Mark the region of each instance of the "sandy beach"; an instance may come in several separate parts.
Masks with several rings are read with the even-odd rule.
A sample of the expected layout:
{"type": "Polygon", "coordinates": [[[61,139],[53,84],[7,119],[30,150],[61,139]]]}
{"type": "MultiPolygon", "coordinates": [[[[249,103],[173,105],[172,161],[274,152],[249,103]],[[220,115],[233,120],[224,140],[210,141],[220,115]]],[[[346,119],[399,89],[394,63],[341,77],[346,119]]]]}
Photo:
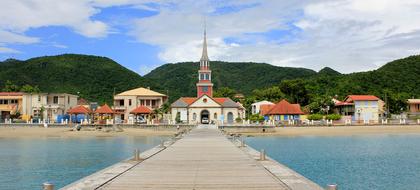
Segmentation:
{"type": "MultiPolygon", "coordinates": [[[[120,132],[116,132],[112,131],[108,132],[93,130],[89,131],[85,130],[79,131],[73,131],[69,128],[59,127],[61,128],[26,127],[0,127],[0,138],[26,138],[49,137],[73,138],[93,137],[104,137],[127,136],[164,136],[173,135],[177,132],[174,130],[161,130],[138,128],[124,128],[124,131],[120,132]]],[[[347,126],[325,127],[286,127],[276,128],[274,132],[261,133],[249,132],[242,132],[243,135],[262,136],[298,136],[305,135],[328,136],[337,136],[342,135],[346,136],[353,135],[376,134],[420,134],[420,125],[399,126],[347,126]]]]}
{"type": "Polygon", "coordinates": [[[112,131],[108,132],[100,131],[94,131],[96,130],[88,131],[84,130],[80,131],[71,131],[71,128],[66,128],[62,127],[58,128],[30,127],[0,127],[0,138],[27,138],[50,137],[73,138],[94,137],[104,137],[127,136],[163,136],[174,135],[177,131],[163,130],[146,129],[132,128],[124,128],[124,131],[120,132],[116,132],[112,131]]]}
{"type": "Polygon", "coordinates": [[[324,127],[286,127],[276,128],[275,132],[267,133],[242,133],[243,135],[262,136],[300,136],[304,135],[327,136],[342,136],[359,135],[382,134],[420,134],[420,125],[412,125],[400,126],[396,125],[394,126],[388,125],[390,126],[346,126],[324,127]]]}

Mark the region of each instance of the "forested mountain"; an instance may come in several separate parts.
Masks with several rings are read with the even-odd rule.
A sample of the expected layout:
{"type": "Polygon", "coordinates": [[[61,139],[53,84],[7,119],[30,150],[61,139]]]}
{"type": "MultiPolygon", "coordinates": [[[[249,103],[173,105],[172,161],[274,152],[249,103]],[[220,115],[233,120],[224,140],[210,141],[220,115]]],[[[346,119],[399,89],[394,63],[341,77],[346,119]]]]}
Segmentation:
{"type": "MultiPolygon", "coordinates": [[[[317,72],[309,69],[302,68],[280,67],[262,63],[240,62],[228,62],[212,61],[210,65],[212,72],[212,81],[214,84],[214,90],[223,87],[228,87],[238,92],[238,93],[249,94],[255,89],[269,87],[278,84],[281,80],[309,77],[317,75],[317,72]]],[[[157,68],[143,77],[159,83],[161,89],[168,90],[171,97],[173,98],[177,98],[181,96],[196,96],[196,84],[198,80],[198,74],[199,62],[183,62],[185,63],[166,64],[157,68]]]]}
{"type": "Polygon", "coordinates": [[[15,86],[22,86],[26,85],[37,86],[43,92],[64,92],[74,94],[78,94],[82,97],[92,101],[105,102],[111,102],[114,91],[118,92],[139,86],[144,86],[151,85],[144,78],[117,63],[109,58],[96,56],[69,54],[63,54],[65,55],[38,57],[22,61],[10,59],[0,63],[0,90],[5,88],[7,81],[15,86]]]}
{"type": "MultiPolygon", "coordinates": [[[[242,93],[247,97],[246,102],[250,102],[261,99],[269,99],[273,101],[285,98],[292,102],[308,105],[312,109],[317,109],[328,99],[335,96],[342,100],[347,94],[372,94],[388,101],[391,111],[396,112],[405,107],[405,99],[413,97],[420,98],[420,56],[411,56],[406,58],[393,61],[376,70],[347,74],[342,74],[332,69],[327,67],[317,72],[309,69],[301,68],[279,67],[263,63],[236,63],[215,61],[211,61],[212,79],[218,95],[232,96],[236,93],[242,93]]],[[[171,102],[181,96],[196,96],[197,70],[199,66],[197,62],[190,62],[162,65],[143,77],[123,67],[109,58],[85,55],[66,54],[64,55],[39,57],[23,61],[9,59],[0,63],[0,89],[19,90],[25,85],[38,86],[41,92],[65,92],[75,94],[79,91],[81,96],[91,101],[105,102],[112,103],[114,88],[116,93],[141,86],[145,87],[149,86],[153,89],[169,95],[171,102]],[[9,81],[7,86],[5,81],[9,81]]]]}

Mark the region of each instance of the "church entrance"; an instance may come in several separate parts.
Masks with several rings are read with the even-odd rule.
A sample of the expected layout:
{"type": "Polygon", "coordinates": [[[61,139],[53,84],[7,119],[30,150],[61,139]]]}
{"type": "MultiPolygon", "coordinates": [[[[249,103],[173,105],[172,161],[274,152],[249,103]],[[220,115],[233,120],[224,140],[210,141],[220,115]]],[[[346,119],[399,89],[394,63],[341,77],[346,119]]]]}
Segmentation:
{"type": "Polygon", "coordinates": [[[207,110],[202,110],[200,115],[200,119],[202,120],[200,120],[202,124],[208,124],[210,123],[209,116],[209,111],[207,110]]]}
{"type": "Polygon", "coordinates": [[[229,124],[233,123],[233,118],[234,120],[233,115],[233,113],[231,112],[230,111],[227,115],[228,118],[227,119],[229,124]]]}

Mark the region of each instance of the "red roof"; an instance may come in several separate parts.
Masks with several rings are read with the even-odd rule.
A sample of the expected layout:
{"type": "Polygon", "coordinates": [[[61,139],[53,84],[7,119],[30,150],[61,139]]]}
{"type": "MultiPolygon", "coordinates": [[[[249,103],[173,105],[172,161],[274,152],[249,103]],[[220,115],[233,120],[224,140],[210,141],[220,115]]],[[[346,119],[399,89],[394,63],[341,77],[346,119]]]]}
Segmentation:
{"type": "Polygon", "coordinates": [[[379,100],[379,98],[373,95],[348,95],[346,99],[345,98],[345,102],[362,101],[375,101],[379,100]]]}
{"type": "Polygon", "coordinates": [[[262,104],[264,105],[260,105],[260,115],[267,115],[267,113],[276,105],[266,104],[262,104]]]}
{"type": "Polygon", "coordinates": [[[222,104],[228,99],[226,98],[211,98],[217,102],[217,103],[222,104]]]}
{"type": "Polygon", "coordinates": [[[196,101],[197,98],[191,97],[182,97],[181,99],[186,103],[189,105],[196,101]]]}
{"type": "Polygon", "coordinates": [[[145,106],[140,106],[136,108],[131,111],[130,113],[135,114],[148,114],[152,113],[152,110],[145,106]]]}
{"type": "Polygon", "coordinates": [[[81,105],[80,105],[78,106],[77,106],[68,110],[67,113],[72,114],[86,114],[91,113],[91,110],[81,105]]]}
{"type": "Polygon", "coordinates": [[[95,109],[95,113],[102,114],[112,114],[115,112],[106,104],[102,106],[96,110],[95,109]]]}
{"type": "Polygon", "coordinates": [[[267,115],[293,115],[291,114],[296,115],[304,114],[304,113],[301,109],[299,104],[291,104],[285,100],[283,100],[281,101],[275,105],[268,111],[267,115]]]}
{"type": "MultiPolygon", "coordinates": [[[[193,104],[194,102],[200,98],[199,96],[198,98],[192,97],[181,97],[182,100],[189,105],[193,104]]],[[[217,98],[209,97],[213,100],[219,104],[223,104],[227,99],[228,101],[228,98],[221,97],[217,98]]]]}
{"type": "Polygon", "coordinates": [[[0,92],[0,96],[21,96],[25,93],[20,92],[0,92]]]}
{"type": "Polygon", "coordinates": [[[341,101],[337,101],[335,104],[335,106],[343,106],[350,105],[354,105],[354,103],[341,101]]]}

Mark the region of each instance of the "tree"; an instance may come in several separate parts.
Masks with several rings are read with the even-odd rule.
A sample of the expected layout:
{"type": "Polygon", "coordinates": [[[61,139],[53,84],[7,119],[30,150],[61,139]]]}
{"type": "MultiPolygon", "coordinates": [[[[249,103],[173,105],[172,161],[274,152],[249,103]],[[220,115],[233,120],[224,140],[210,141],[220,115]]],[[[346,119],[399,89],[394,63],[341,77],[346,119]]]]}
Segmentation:
{"type": "Polygon", "coordinates": [[[234,90],[230,88],[226,87],[223,87],[218,89],[213,93],[214,98],[215,97],[228,97],[232,99],[233,100],[235,99],[234,95],[238,93],[234,90]]]}
{"type": "Polygon", "coordinates": [[[30,85],[26,84],[27,85],[22,86],[20,89],[21,92],[30,93],[40,93],[40,88],[39,90],[38,86],[34,86],[34,87],[30,85]]]}
{"type": "Polygon", "coordinates": [[[14,84],[9,80],[7,80],[5,84],[5,88],[4,86],[3,91],[8,92],[18,92],[20,90],[19,86],[14,84]]]}
{"type": "Polygon", "coordinates": [[[318,96],[312,99],[312,101],[308,106],[311,113],[315,113],[326,114],[327,112],[331,113],[331,109],[333,108],[334,104],[331,97],[327,96],[323,95],[325,96],[318,96]]]}
{"type": "Polygon", "coordinates": [[[305,86],[306,86],[306,82],[304,80],[300,79],[295,79],[297,80],[286,80],[281,82],[279,86],[281,91],[285,93],[286,94],[288,98],[287,99],[294,103],[298,103],[302,105],[307,105],[309,102],[309,95],[305,86]]]}
{"type": "Polygon", "coordinates": [[[253,91],[253,96],[254,96],[256,100],[260,101],[265,100],[275,102],[281,101],[280,100],[285,98],[285,94],[281,91],[279,87],[275,86],[272,86],[274,87],[263,89],[258,89],[253,91]]]}

